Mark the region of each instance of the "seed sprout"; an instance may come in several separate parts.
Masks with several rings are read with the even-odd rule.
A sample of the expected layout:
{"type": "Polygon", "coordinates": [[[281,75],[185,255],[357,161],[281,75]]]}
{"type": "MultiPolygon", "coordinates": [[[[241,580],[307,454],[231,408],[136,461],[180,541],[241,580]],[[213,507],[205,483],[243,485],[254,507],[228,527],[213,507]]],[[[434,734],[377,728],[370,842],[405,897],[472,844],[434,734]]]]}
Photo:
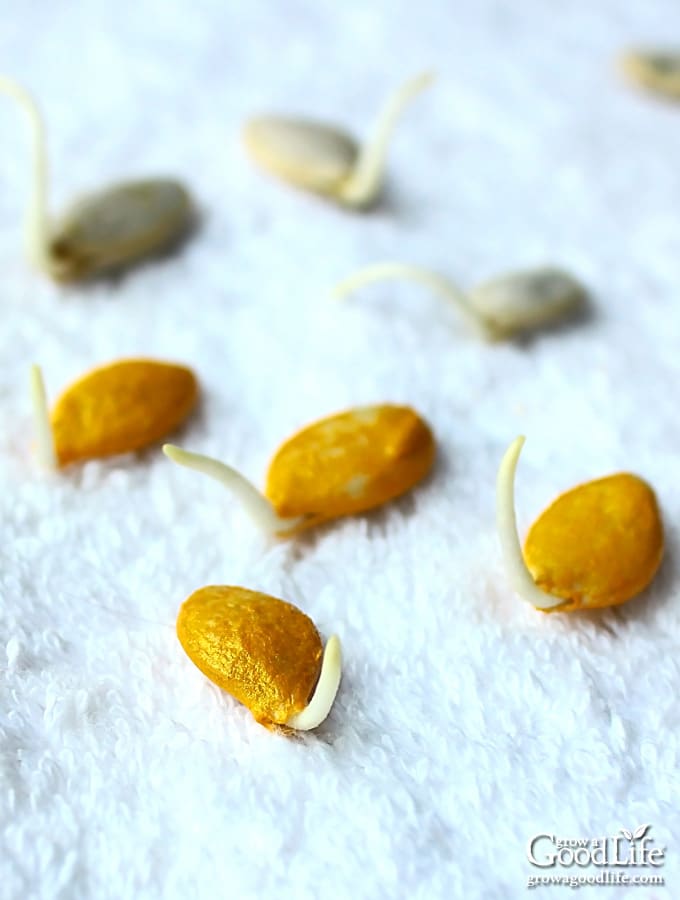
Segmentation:
{"type": "Polygon", "coordinates": [[[258,163],[278,176],[300,187],[326,196],[347,207],[361,209],[371,206],[379,194],[384,177],[388,147],[398,121],[410,101],[431,83],[433,76],[429,73],[424,73],[406,82],[389,97],[378,116],[371,136],[361,149],[350,136],[335,128],[308,120],[287,118],[279,116],[260,116],[249,121],[244,130],[244,139],[251,154],[258,163]]]}

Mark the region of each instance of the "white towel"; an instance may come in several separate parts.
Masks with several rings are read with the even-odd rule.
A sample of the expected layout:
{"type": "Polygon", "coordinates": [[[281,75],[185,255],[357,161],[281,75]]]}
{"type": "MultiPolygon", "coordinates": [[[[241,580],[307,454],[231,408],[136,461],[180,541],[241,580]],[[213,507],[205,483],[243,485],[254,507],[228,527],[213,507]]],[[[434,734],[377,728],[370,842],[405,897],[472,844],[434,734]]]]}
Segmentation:
{"type": "Polygon", "coordinates": [[[127,177],[168,173],[187,181],[204,213],[203,227],[178,256],[144,265],[113,281],[60,288],[29,269],[22,254],[20,222],[28,190],[28,131],[21,113],[0,96],[1,401],[0,472],[0,754],[0,893],[11,898],[508,898],[525,896],[529,875],[597,875],[597,867],[538,869],[527,860],[527,842],[537,833],[584,839],[650,824],[655,847],[666,847],[665,888],[629,888],[636,897],[678,896],[680,817],[678,810],[680,589],[677,542],[680,517],[680,252],[680,108],[629,88],[616,70],[616,55],[631,44],[673,42],[677,3],[506,2],[234,3],[84,2],[8,4],[0,28],[0,67],[36,92],[48,121],[55,212],[76,194],[127,177]],[[374,514],[333,523],[298,540],[268,545],[218,484],[171,465],[157,447],[139,456],[85,464],[48,480],[32,459],[27,365],[41,362],[51,397],[92,366],[133,354],[189,363],[202,381],[203,404],[176,441],[234,464],[260,485],[276,446],[302,425],[350,406],[378,402],[410,403],[432,424],[439,448],[435,475],[411,494],[374,514]],[[558,493],[588,479],[627,469],[645,477],[658,492],[666,527],[668,555],[652,589],[623,607],[582,616],[540,614],[512,595],[494,531],[494,474],[506,445],[520,432],[527,436],[516,487],[522,532],[558,493]],[[177,609],[190,592],[207,584],[235,584],[281,596],[308,612],[324,636],[340,634],[346,666],[337,702],[323,728],[295,740],[273,735],[192,666],[173,633],[177,609]],[[390,149],[386,201],[367,216],[345,212],[263,175],[246,158],[238,132],[247,115],[270,110],[322,118],[366,135],[383,98],[402,80],[431,67],[439,80],[407,110],[390,149]],[[428,266],[468,287],[497,274],[541,263],[561,264],[592,290],[591,317],[524,342],[485,345],[467,330],[455,308],[413,284],[377,284],[340,303],[329,298],[330,287],[360,265],[391,258],[428,266]]]}

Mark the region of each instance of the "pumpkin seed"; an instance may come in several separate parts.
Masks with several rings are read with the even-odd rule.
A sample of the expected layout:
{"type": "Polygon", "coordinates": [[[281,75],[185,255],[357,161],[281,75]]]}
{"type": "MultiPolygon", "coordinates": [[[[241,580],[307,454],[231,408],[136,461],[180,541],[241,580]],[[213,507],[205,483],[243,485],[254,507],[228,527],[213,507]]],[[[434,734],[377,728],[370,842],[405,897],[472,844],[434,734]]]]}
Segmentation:
{"type": "Polygon", "coordinates": [[[195,406],[199,389],[194,374],[186,367],[144,359],[119,361],[94,370],[83,377],[65,391],[57,401],[50,417],[48,410],[44,384],[39,367],[33,366],[31,374],[31,387],[40,461],[48,468],[62,467],[74,462],[132,452],[155,442],[174,430],[195,406]]]}
{"type": "Polygon", "coordinates": [[[563,318],[583,306],[587,293],[578,281],[566,272],[554,267],[544,267],[507,274],[479,285],[466,293],[451,280],[439,274],[419,267],[393,262],[385,262],[366,267],[351,275],[335,287],[332,293],[334,297],[341,298],[370,283],[383,280],[402,279],[419,282],[437,294],[455,303],[470,325],[479,333],[490,340],[508,339],[519,332],[538,328],[563,318]]]}
{"type": "Polygon", "coordinates": [[[329,713],[337,693],[341,676],[341,646],[337,636],[330,637],[323,649],[319,634],[311,619],[290,603],[274,597],[238,587],[209,585],[195,592],[181,606],[177,621],[177,635],[188,657],[208,678],[233,696],[250,710],[257,721],[267,727],[285,726],[299,730],[310,730],[322,723],[329,713]]]}
{"type": "Polygon", "coordinates": [[[659,95],[675,100],[680,100],[680,49],[671,49],[667,50],[631,50],[622,57],[622,67],[624,72],[634,83],[659,95]]]}
{"type": "Polygon", "coordinates": [[[33,183],[26,224],[27,249],[33,264],[57,280],[64,281],[79,279],[115,267],[123,266],[162,250],[181,237],[189,228],[193,214],[191,201],[185,188],[176,181],[162,178],[127,182],[114,185],[82,198],[71,206],[60,219],[51,220],[48,210],[48,170],[44,121],[33,98],[24,88],[7,78],[0,77],[0,90],[18,102],[27,114],[32,130],[33,158],[33,183]]]}
{"type": "Polygon", "coordinates": [[[356,140],[335,127],[305,119],[267,115],[254,118],[245,124],[243,141],[255,162],[278,177],[298,187],[320,194],[348,207],[365,208],[374,203],[378,195],[383,181],[388,145],[398,120],[407,104],[433,80],[429,72],[408,81],[390,96],[379,114],[372,138],[361,148],[356,140]]]}
{"type": "Polygon", "coordinates": [[[52,276],[59,280],[79,279],[103,270],[127,264],[152,254],[174,242],[188,229],[192,215],[191,202],[186,190],[176,181],[159,178],[118,184],[87,196],[72,206],[55,227],[49,251],[52,276]]]}
{"type": "Polygon", "coordinates": [[[383,405],[355,409],[323,419],[300,431],[283,444],[270,463],[264,495],[235,470],[216,460],[169,445],[164,446],[163,451],[174,462],[197,470],[218,480],[231,490],[260,528],[269,534],[288,537],[329,520],[366,511],[381,505],[403,494],[424,478],[432,466],[435,450],[433,436],[427,424],[412,410],[406,407],[383,405]]]}
{"type": "Polygon", "coordinates": [[[524,439],[519,437],[509,446],[499,469],[497,487],[497,513],[499,534],[511,584],[517,593],[540,610],[565,612],[621,604],[640,593],[652,580],[661,562],[664,548],[663,528],[656,498],[651,487],[637,476],[627,473],[617,474],[583,484],[561,495],[537,520],[528,533],[523,554],[517,529],[514,498],[515,470],[524,439]]]}
{"type": "Polygon", "coordinates": [[[291,119],[278,116],[262,116],[252,120],[245,126],[244,139],[252,157],[264,168],[272,172],[282,179],[310,191],[332,195],[346,178],[356,161],[359,150],[357,143],[350,137],[332,127],[302,119],[291,119]]]}
{"type": "Polygon", "coordinates": [[[581,308],[585,304],[587,295],[585,289],[575,278],[565,271],[554,267],[543,267],[512,273],[484,282],[473,289],[470,294],[470,303],[495,338],[510,337],[518,332],[539,328],[559,320],[581,308]]]}

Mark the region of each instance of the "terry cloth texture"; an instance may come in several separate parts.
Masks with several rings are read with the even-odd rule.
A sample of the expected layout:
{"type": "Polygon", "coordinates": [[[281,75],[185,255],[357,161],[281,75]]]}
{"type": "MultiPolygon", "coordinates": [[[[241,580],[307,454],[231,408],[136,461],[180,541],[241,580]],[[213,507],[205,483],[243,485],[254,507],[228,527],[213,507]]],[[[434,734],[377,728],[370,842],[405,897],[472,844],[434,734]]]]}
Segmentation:
{"type": "MultiPolygon", "coordinates": [[[[677,2],[409,2],[90,2],[6,4],[0,27],[1,68],[35,92],[47,116],[55,212],[76,194],[122,178],[168,174],[187,181],[203,213],[202,227],[181,251],[114,279],[61,288],[28,268],[22,252],[20,224],[28,190],[27,121],[8,98],[0,98],[1,403],[0,466],[1,827],[0,892],[6,898],[503,898],[524,897],[529,875],[597,875],[597,868],[535,869],[526,858],[526,844],[534,833],[585,839],[651,823],[655,846],[666,847],[665,888],[609,888],[612,897],[680,897],[679,716],[680,330],[680,108],[628,87],[616,68],[617,54],[632,44],[664,44],[677,26],[677,2]],[[260,485],[277,444],[309,421],[358,404],[411,403],[431,424],[438,442],[437,468],[425,484],[378,512],[331,524],[293,542],[267,543],[220,485],[170,464],[159,451],[76,467],[52,479],[41,475],[32,456],[27,365],[41,362],[51,397],[93,365],[138,354],[193,366],[203,386],[203,404],[176,442],[232,463],[260,485]],[[654,586],[626,606],[579,616],[542,615],[512,595],[494,531],[494,475],[507,444],[520,432],[528,436],[516,485],[521,530],[563,489],[618,470],[635,471],[657,488],[669,550],[654,586]],[[337,631],[344,646],[344,677],[333,712],[320,730],[291,739],[271,734],[192,666],[174,635],[179,603],[207,584],[238,584],[291,600],[313,618],[324,638],[337,631]],[[246,117],[269,110],[331,120],[364,135],[386,94],[405,78],[430,67],[438,80],[405,114],[390,150],[385,201],[369,215],[352,214],[277,182],[250,164],[239,137],[246,117]],[[412,284],[378,284],[340,303],[328,297],[334,283],[360,265],[389,258],[430,266],[469,287],[499,273],[542,263],[561,264],[590,287],[590,315],[525,341],[485,345],[467,330],[455,307],[412,284]]],[[[584,888],[580,896],[605,897],[606,888],[584,888]]],[[[537,894],[554,897],[566,889],[550,885],[537,894]]]]}

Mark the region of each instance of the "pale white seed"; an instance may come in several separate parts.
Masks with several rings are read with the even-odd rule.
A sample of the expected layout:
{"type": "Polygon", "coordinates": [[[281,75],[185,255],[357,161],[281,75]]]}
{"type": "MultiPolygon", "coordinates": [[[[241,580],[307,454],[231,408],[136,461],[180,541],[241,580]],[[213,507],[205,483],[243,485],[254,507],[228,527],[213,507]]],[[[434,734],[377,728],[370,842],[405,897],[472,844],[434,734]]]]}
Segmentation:
{"type": "Polygon", "coordinates": [[[525,438],[520,436],[511,443],[500,464],[497,476],[496,499],[497,528],[508,577],[512,588],[520,597],[539,609],[549,609],[564,603],[563,599],[542,591],[536,584],[525,562],[517,526],[514,491],[515,476],[517,464],[525,438]]]}
{"type": "Polygon", "coordinates": [[[337,694],[341,678],[342,666],[342,656],[340,640],[337,636],[333,635],[327,641],[324,651],[319,679],[313,695],[308,705],[305,709],[291,717],[286,724],[290,727],[299,730],[311,730],[321,724],[327,717],[337,694]]]}
{"type": "Polygon", "coordinates": [[[34,364],[30,370],[30,391],[36,441],[36,447],[37,457],[40,463],[45,469],[54,470],[58,467],[57,457],[51,425],[45,386],[41,368],[34,364]]]}
{"type": "Polygon", "coordinates": [[[292,119],[276,116],[262,116],[247,122],[244,131],[244,140],[254,159],[263,167],[283,179],[299,187],[322,194],[331,195],[336,193],[341,182],[347,178],[353,167],[359,152],[356,142],[350,137],[330,126],[302,119],[292,119]]]}
{"type": "Polygon", "coordinates": [[[388,146],[399,117],[412,98],[431,83],[432,77],[428,72],[408,81],[390,96],[378,116],[372,136],[361,149],[353,137],[332,126],[304,119],[270,115],[257,117],[249,121],[244,128],[244,138],[247,148],[256,162],[279,177],[297,186],[329,197],[344,205],[359,208],[371,205],[379,193],[383,180],[388,146]]]}
{"type": "Polygon", "coordinates": [[[202,473],[218,481],[232,493],[258,528],[268,535],[282,537],[293,530],[304,521],[306,517],[286,518],[280,517],[269,500],[247,479],[233,468],[213,458],[187,451],[170,444],[165,444],[162,449],[165,455],[172,461],[180,465],[202,473]]]}
{"type": "Polygon", "coordinates": [[[631,50],[624,54],[621,60],[622,69],[629,78],[638,85],[662,95],[680,101],[680,48],[664,50],[631,50]]]}
{"type": "Polygon", "coordinates": [[[586,290],[575,278],[563,270],[553,267],[543,267],[534,269],[515,272],[492,279],[473,288],[470,293],[470,303],[496,338],[507,337],[522,331],[540,328],[561,319],[582,307],[586,301],[586,290]]]}

